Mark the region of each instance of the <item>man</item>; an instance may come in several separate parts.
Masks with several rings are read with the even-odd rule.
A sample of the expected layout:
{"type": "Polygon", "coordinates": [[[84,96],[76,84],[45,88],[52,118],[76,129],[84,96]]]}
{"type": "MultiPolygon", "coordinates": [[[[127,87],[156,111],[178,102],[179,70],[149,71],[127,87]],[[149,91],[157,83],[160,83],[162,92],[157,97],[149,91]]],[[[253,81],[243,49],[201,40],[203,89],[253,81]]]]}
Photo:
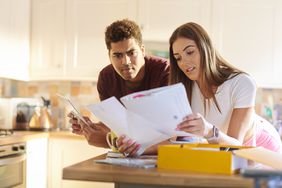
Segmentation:
{"type": "MultiPolygon", "coordinates": [[[[142,35],[139,27],[135,22],[125,19],[114,22],[106,28],[105,35],[105,40],[108,51],[108,53],[111,64],[103,68],[99,75],[97,86],[100,100],[104,100],[113,96],[119,99],[123,96],[135,92],[159,87],[168,85],[169,66],[167,60],[162,58],[152,57],[145,56],[145,48],[142,42],[142,35]]],[[[88,117],[86,120],[91,126],[81,126],[73,115],[69,114],[71,118],[70,123],[72,124],[73,132],[77,134],[81,134],[85,136],[89,144],[99,147],[109,147],[106,140],[106,136],[110,129],[102,123],[92,123],[88,117]]],[[[132,147],[132,154],[134,149],[137,150],[138,145],[132,147]]]]}

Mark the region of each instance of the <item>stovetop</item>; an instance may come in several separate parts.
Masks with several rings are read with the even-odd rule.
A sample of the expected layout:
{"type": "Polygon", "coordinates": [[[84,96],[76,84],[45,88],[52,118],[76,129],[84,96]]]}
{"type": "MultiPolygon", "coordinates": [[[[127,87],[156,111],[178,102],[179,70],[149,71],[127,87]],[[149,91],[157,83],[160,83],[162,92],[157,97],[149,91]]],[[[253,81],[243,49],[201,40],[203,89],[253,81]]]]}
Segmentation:
{"type": "MultiPolygon", "coordinates": [[[[14,143],[10,144],[0,145],[0,158],[7,157],[12,155],[21,154],[26,152],[26,144],[23,142],[19,142],[21,143],[14,143]]],[[[14,131],[10,129],[0,129],[0,138],[5,138],[13,135],[14,133],[14,131]]],[[[0,165],[1,167],[1,162],[0,165]]]]}
{"type": "Polygon", "coordinates": [[[0,129],[0,138],[3,137],[10,136],[14,133],[13,130],[9,129],[0,129]]]}
{"type": "MultiPolygon", "coordinates": [[[[0,158],[7,157],[13,155],[22,154],[26,152],[26,144],[22,142],[23,143],[19,143],[4,145],[0,145],[0,158]]],[[[0,162],[0,166],[4,164],[0,162]]]]}

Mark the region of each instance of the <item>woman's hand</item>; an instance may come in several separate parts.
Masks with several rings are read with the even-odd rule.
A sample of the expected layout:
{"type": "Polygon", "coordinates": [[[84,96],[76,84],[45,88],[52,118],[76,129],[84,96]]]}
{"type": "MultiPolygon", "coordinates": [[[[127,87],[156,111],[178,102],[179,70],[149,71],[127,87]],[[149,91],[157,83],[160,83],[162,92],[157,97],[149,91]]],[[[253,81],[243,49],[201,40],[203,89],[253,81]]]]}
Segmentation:
{"type": "Polygon", "coordinates": [[[126,136],[124,135],[122,135],[117,139],[116,144],[118,148],[119,152],[123,153],[127,158],[127,156],[131,157],[135,157],[138,156],[137,152],[140,148],[141,146],[142,145],[138,144],[131,139],[126,138],[126,136]]]}
{"type": "Polygon", "coordinates": [[[177,126],[176,130],[182,131],[203,137],[207,137],[211,131],[213,127],[214,126],[205,120],[205,119],[201,114],[197,113],[198,114],[191,114],[183,118],[183,121],[178,125],[177,126]]]}

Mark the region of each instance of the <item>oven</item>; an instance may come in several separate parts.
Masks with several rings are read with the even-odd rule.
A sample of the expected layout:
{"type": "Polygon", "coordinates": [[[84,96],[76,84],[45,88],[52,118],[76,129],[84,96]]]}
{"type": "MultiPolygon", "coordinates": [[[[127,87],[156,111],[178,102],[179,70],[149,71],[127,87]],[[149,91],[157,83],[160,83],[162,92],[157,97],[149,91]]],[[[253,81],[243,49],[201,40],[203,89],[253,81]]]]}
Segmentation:
{"type": "Polygon", "coordinates": [[[14,188],[25,188],[26,186],[26,147],[25,143],[15,143],[17,144],[0,145],[0,187],[7,188],[5,187],[14,188]]]}

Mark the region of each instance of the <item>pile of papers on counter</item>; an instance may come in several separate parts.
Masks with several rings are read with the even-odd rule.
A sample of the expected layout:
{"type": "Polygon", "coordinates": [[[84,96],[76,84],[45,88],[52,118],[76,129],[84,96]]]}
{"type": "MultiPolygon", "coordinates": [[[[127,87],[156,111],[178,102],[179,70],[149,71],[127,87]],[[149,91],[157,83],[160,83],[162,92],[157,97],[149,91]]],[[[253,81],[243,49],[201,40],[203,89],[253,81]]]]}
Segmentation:
{"type": "Polygon", "coordinates": [[[148,168],[152,168],[156,167],[157,163],[157,156],[149,155],[145,155],[141,156],[137,157],[139,158],[135,158],[117,157],[107,157],[106,159],[102,159],[96,160],[93,162],[100,163],[111,164],[124,166],[131,167],[143,168],[147,169],[148,168]]]}

